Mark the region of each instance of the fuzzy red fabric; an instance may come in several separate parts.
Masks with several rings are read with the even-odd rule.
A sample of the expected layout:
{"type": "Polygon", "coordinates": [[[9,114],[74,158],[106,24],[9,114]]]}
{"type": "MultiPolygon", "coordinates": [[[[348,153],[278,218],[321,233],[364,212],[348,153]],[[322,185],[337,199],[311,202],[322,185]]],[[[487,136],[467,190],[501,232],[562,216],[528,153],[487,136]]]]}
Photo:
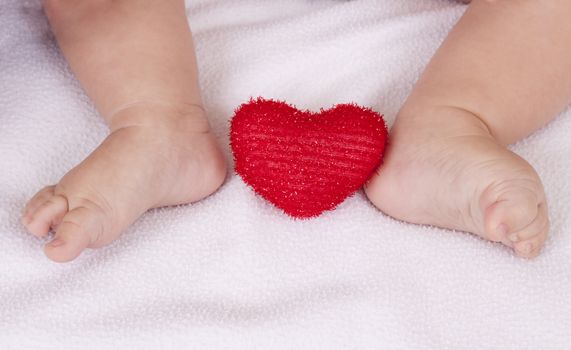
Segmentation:
{"type": "Polygon", "coordinates": [[[239,106],[231,122],[231,131],[230,140],[235,162],[235,170],[254,191],[291,216],[297,218],[307,218],[320,215],[323,211],[331,210],[363,186],[381,162],[388,137],[386,125],[381,115],[370,109],[353,104],[340,104],[326,110],[322,109],[317,113],[302,111],[284,102],[264,99],[260,97],[239,106]]]}

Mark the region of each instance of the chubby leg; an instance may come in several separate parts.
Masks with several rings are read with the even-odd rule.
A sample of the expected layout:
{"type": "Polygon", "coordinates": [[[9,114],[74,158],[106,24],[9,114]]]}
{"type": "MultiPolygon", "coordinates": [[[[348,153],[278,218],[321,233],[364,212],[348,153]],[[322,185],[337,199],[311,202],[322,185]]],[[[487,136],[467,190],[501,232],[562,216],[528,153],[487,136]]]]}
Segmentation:
{"type": "Polygon", "coordinates": [[[72,69],[111,129],[111,133],[91,155],[68,173],[55,185],[44,188],[27,203],[22,220],[27,229],[34,235],[46,236],[50,228],[55,230],[55,238],[44,247],[47,256],[54,261],[63,262],[74,259],[86,248],[95,248],[110,243],[127,227],[149,208],[193,202],[208,196],[223,183],[226,173],[225,161],[209,128],[209,124],[201,105],[191,33],[187,25],[183,1],[117,0],[44,0],[44,7],[60,46],[72,69]]]}
{"type": "Polygon", "coordinates": [[[541,181],[532,166],[504,147],[528,135],[548,122],[571,101],[571,2],[564,0],[544,2],[529,0],[474,0],[433,58],[397,117],[392,133],[392,140],[384,165],[365,188],[367,195],[376,206],[391,216],[414,223],[427,224],[471,232],[494,241],[503,242],[524,257],[533,257],[539,254],[549,231],[547,205],[541,181]]]}

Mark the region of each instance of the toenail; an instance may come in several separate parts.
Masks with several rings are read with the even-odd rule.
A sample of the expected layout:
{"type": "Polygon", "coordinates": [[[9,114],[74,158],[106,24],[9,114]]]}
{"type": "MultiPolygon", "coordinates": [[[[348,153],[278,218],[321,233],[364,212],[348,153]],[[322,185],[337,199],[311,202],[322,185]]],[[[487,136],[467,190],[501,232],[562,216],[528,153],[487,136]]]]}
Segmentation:
{"type": "Polygon", "coordinates": [[[48,244],[53,247],[57,247],[63,245],[65,242],[61,239],[57,238],[53,240],[48,244]]]}
{"type": "Polygon", "coordinates": [[[509,239],[511,242],[515,242],[514,243],[519,241],[519,238],[517,234],[513,234],[509,236],[509,239]]]}

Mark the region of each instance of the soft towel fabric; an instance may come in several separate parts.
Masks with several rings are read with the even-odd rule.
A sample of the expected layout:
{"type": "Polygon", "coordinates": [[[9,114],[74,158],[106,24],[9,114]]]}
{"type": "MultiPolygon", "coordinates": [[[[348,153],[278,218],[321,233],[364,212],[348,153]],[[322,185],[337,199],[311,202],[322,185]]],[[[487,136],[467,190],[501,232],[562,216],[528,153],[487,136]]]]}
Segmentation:
{"type": "MultiPolygon", "coordinates": [[[[72,263],[62,265],[47,261],[40,248],[43,242],[25,233],[18,216],[26,200],[42,186],[53,183],[93,150],[106,135],[107,129],[72,76],[54,41],[37,0],[3,0],[0,5],[0,268],[0,349],[175,349],[568,349],[571,342],[571,191],[568,181],[571,170],[571,113],[567,112],[513,149],[532,163],[544,180],[551,210],[552,233],[542,256],[532,262],[517,258],[508,249],[470,235],[403,223],[379,213],[360,192],[336,209],[310,221],[295,221],[260,199],[232,172],[219,192],[196,204],[149,211],[118,240],[104,249],[90,250],[72,263]]],[[[465,8],[456,2],[434,0],[368,0],[346,1],[322,0],[198,0],[188,4],[188,15],[195,37],[205,104],[217,136],[231,161],[228,144],[228,120],[236,107],[253,96],[281,99],[311,110],[352,101],[384,113],[390,125],[422,68],[465,8]]]]}

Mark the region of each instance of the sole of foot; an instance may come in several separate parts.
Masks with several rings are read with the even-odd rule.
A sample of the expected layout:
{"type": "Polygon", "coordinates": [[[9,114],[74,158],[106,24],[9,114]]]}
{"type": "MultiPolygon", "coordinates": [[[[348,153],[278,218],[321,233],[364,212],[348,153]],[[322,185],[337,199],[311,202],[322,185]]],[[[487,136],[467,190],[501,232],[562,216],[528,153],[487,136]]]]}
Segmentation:
{"type": "Polygon", "coordinates": [[[548,209],[541,180],[534,169],[523,159],[498,143],[481,120],[469,112],[454,108],[442,108],[419,115],[399,114],[391,133],[391,138],[383,165],[365,187],[365,192],[373,204],[390,216],[410,223],[430,225],[473,233],[483,238],[510,246],[520,257],[533,258],[539,254],[548,235],[549,228],[548,209]]]}

